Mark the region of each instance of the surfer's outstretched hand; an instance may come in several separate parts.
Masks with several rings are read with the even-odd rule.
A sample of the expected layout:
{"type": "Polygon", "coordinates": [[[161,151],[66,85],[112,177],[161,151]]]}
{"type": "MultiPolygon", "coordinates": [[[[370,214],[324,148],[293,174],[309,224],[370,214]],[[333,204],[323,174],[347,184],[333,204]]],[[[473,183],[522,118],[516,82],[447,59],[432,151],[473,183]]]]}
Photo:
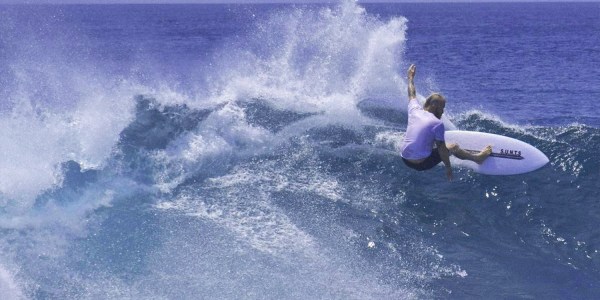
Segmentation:
{"type": "Polygon", "coordinates": [[[416,66],[413,64],[411,64],[408,70],[407,79],[408,89],[407,87],[408,93],[408,100],[416,99],[416,89],[414,83],[414,79],[416,70],[416,66]]]}
{"type": "Polygon", "coordinates": [[[453,172],[451,167],[446,167],[446,175],[448,179],[448,181],[452,181],[453,179],[453,172]]]}
{"type": "Polygon", "coordinates": [[[416,70],[416,66],[415,64],[411,64],[408,70],[408,75],[407,75],[409,80],[413,80],[415,76],[416,70]]]}

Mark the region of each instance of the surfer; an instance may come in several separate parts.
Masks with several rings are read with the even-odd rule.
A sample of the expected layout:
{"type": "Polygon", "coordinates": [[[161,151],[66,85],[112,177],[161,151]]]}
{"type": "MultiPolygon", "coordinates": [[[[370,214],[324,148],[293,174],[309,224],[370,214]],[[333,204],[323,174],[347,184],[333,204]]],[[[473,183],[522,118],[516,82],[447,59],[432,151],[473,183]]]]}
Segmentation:
{"type": "Polygon", "coordinates": [[[408,70],[408,124],[402,148],[401,155],[404,162],[407,166],[416,170],[421,171],[430,169],[442,162],[444,163],[448,180],[453,180],[453,175],[451,165],[449,158],[450,154],[462,160],[470,160],[480,164],[491,154],[492,150],[491,146],[488,146],[478,153],[471,153],[462,149],[456,144],[451,144],[446,147],[444,136],[445,129],[441,118],[445,108],[446,100],[441,94],[434,93],[429,96],[422,108],[416,98],[416,91],[414,83],[414,78],[416,71],[416,67],[413,63],[408,70]]]}

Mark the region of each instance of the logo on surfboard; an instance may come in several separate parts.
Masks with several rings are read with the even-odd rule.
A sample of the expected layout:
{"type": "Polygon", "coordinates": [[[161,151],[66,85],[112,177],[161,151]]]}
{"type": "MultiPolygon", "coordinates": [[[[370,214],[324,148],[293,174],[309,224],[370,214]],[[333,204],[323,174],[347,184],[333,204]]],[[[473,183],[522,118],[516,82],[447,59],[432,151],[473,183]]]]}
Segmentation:
{"type": "MultiPolygon", "coordinates": [[[[510,159],[521,160],[525,158],[522,156],[522,152],[521,150],[511,149],[500,149],[500,152],[492,152],[489,157],[494,157],[501,158],[510,159]]],[[[479,153],[479,151],[473,150],[466,150],[472,153],[479,153]]]]}
{"type": "Polygon", "coordinates": [[[512,157],[520,159],[523,159],[522,155],[520,154],[523,153],[519,150],[507,149],[501,149],[499,154],[503,156],[512,157]]]}

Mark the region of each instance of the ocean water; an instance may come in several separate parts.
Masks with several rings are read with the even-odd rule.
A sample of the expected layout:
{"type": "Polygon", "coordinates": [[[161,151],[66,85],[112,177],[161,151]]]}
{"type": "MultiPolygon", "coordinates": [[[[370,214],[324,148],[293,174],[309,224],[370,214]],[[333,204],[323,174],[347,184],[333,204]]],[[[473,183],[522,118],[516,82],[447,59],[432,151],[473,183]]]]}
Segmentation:
{"type": "Polygon", "coordinates": [[[346,1],[324,5],[0,5],[0,299],[492,299],[496,298],[589,299],[600,295],[600,206],[597,198],[600,185],[600,121],[598,100],[600,93],[600,3],[412,4],[362,4],[346,1]],[[406,126],[406,68],[417,63],[416,90],[422,98],[435,90],[448,97],[447,114],[456,128],[495,133],[517,138],[536,146],[548,156],[551,163],[533,173],[495,178],[456,168],[454,182],[447,182],[441,167],[417,173],[404,166],[397,153],[406,126]]]}

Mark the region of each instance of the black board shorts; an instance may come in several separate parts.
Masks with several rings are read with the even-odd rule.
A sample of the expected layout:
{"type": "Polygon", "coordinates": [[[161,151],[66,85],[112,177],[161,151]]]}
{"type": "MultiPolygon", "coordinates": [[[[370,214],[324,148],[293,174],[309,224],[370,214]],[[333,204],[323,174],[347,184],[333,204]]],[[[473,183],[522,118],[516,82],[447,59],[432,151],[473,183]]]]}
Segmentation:
{"type": "Polygon", "coordinates": [[[437,148],[434,148],[431,153],[429,157],[428,157],[423,161],[419,163],[413,163],[409,161],[404,158],[402,158],[403,162],[409,167],[418,171],[421,171],[428,170],[434,167],[439,164],[442,160],[440,156],[437,148]]]}

